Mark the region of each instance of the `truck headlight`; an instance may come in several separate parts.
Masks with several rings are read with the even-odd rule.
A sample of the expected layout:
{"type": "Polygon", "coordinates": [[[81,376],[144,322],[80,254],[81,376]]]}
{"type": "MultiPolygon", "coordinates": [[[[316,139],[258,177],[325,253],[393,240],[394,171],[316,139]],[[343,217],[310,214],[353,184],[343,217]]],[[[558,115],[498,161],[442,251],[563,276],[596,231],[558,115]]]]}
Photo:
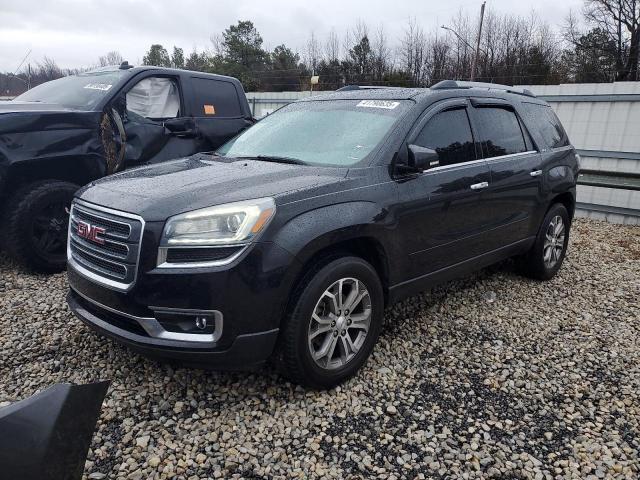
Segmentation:
{"type": "Polygon", "coordinates": [[[229,245],[249,242],[264,230],[274,215],[276,210],[275,202],[271,197],[220,205],[197,210],[174,216],[167,220],[160,243],[160,247],[201,246],[229,245]]]}

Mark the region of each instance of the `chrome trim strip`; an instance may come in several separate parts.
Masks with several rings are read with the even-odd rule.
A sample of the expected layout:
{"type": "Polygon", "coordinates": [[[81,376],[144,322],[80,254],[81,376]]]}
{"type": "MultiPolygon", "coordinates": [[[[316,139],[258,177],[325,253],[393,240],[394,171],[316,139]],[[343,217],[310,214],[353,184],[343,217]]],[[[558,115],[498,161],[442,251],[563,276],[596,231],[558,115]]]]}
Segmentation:
{"type": "Polygon", "coordinates": [[[160,247],[158,251],[157,268],[163,269],[184,268],[192,268],[215,267],[228,265],[241,256],[248,248],[250,244],[244,244],[240,245],[210,246],[188,247],[160,247]],[[225,248],[232,247],[235,246],[242,246],[242,248],[237,252],[229,257],[219,260],[204,262],[193,262],[171,263],[166,261],[168,248],[225,248]]]}
{"type": "Polygon", "coordinates": [[[129,251],[129,246],[125,244],[121,244],[118,242],[114,242],[110,240],[105,240],[105,246],[109,243],[117,244],[126,247],[127,253],[123,258],[122,254],[118,254],[108,251],[103,251],[93,246],[88,244],[88,242],[80,237],[76,234],[72,232],[71,239],[78,245],[85,249],[95,252],[96,256],[106,256],[114,260],[126,261],[129,251]]]}
{"type": "MultiPolygon", "coordinates": [[[[92,207],[85,206],[84,209],[82,204],[80,204],[78,210],[90,216],[91,216],[127,227],[129,231],[126,237],[116,234],[113,236],[126,240],[131,236],[131,225],[126,223],[115,220],[109,218],[94,214],[89,211],[92,207]]],[[[76,200],[76,203],[79,203],[79,200],[76,200]]],[[[119,215],[120,217],[125,216],[123,215],[119,215]]]]}
{"type": "Polygon", "coordinates": [[[94,305],[107,311],[135,321],[145,330],[150,337],[162,340],[178,341],[196,343],[214,343],[218,341],[222,334],[223,322],[223,317],[222,313],[216,310],[190,310],[159,307],[148,307],[153,310],[161,312],[164,311],[178,315],[192,315],[196,313],[205,313],[214,315],[215,329],[213,334],[192,334],[172,332],[165,330],[155,317],[139,317],[126,313],[105,305],[84,295],[71,287],[75,293],[94,305]]]}
{"type": "Polygon", "coordinates": [[[529,151],[510,154],[494,157],[480,159],[448,165],[423,170],[423,173],[427,173],[436,172],[449,169],[458,168],[464,167],[485,162],[489,163],[495,161],[516,157],[521,156],[540,153],[534,150],[535,151],[529,151]]]}
{"type": "MultiPolygon", "coordinates": [[[[90,252],[92,251],[85,249],[83,246],[76,244],[73,245],[75,249],[85,254],[102,261],[106,263],[109,263],[124,269],[124,275],[125,279],[127,275],[129,271],[128,266],[124,264],[116,262],[107,258],[103,258],[102,256],[95,255],[90,252]]],[[[113,271],[110,275],[117,278],[119,275],[113,271]]],[[[88,263],[92,263],[90,260],[82,259],[88,263]]],[[[104,270],[108,270],[102,266],[104,270]]],[[[72,254],[73,257],[73,251],[72,254]]],[[[100,267],[100,265],[97,266],[100,267]]]]}
{"type": "Polygon", "coordinates": [[[534,150],[532,151],[528,151],[511,154],[504,155],[495,157],[485,158],[489,162],[511,158],[539,153],[540,152],[538,152],[534,150]]]}
{"type": "Polygon", "coordinates": [[[423,169],[423,173],[428,173],[437,172],[450,169],[456,168],[460,168],[468,166],[482,163],[486,163],[488,161],[485,159],[478,159],[475,160],[448,165],[440,166],[424,170],[423,169]]]}
{"type": "Polygon", "coordinates": [[[84,207],[91,210],[96,210],[127,218],[130,218],[141,222],[140,238],[138,242],[138,249],[135,267],[134,277],[130,283],[117,282],[106,278],[88,270],[80,265],[73,257],[71,251],[71,243],[70,239],[72,234],[71,221],[69,224],[67,247],[67,262],[77,273],[91,281],[117,291],[126,292],[130,290],[137,281],[140,265],[140,258],[142,247],[142,240],[144,236],[145,226],[145,221],[141,216],[96,205],[76,198],[71,205],[70,218],[73,214],[73,210],[77,204],[80,206],[80,211],[84,207]]]}

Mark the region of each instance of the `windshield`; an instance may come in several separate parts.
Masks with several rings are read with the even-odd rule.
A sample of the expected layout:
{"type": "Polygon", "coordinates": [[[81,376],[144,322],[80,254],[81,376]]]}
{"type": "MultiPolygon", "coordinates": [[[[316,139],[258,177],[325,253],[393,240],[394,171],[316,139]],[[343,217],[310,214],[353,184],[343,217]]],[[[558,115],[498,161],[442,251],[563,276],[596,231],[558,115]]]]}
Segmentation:
{"type": "Polygon", "coordinates": [[[37,102],[60,105],[64,107],[85,110],[92,110],[98,104],[127,72],[123,70],[109,70],[111,71],[91,72],[65,77],[42,84],[30,90],[15,98],[14,101],[27,102],[37,102]]]}
{"type": "Polygon", "coordinates": [[[268,116],[221,147],[216,153],[230,157],[261,157],[265,159],[272,157],[288,160],[296,160],[312,165],[351,166],[363,160],[378,146],[400,117],[412,104],[407,101],[369,100],[330,100],[293,103],[268,116]]]}

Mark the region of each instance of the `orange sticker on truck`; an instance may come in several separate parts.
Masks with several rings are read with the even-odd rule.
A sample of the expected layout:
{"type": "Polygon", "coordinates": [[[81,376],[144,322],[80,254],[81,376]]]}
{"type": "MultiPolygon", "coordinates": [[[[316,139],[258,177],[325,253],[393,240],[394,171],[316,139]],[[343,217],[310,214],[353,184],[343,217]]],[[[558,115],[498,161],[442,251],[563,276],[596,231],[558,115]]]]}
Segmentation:
{"type": "Polygon", "coordinates": [[[207,115],[215,115],[215,109],[214,105],[209,105],[205,104],[204,107],[204,113],[207,115]]]}

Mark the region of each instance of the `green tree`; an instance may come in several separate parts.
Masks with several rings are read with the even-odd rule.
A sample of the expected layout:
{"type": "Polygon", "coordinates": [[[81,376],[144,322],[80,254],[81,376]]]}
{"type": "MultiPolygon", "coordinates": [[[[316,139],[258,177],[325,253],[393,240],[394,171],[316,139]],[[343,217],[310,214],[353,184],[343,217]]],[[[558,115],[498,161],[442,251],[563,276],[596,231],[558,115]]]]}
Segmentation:
{"type": "Polygon", "coordinates": [[[373,68],[373,54],[368,37],[366,35],[361,38],[360,42],[353,46],[349,51],[350,59],[357,74],[362,75],[370,74],[373,68]]]}
{"type": "Polygon", "coordinates": [[[174,45],[173,52],[171,59],[171,64],[173,68],[183,69],[185,65],[184,54],[184,53],[183,49],[175,46],[174,45]]]}
{"type": "Polygon", "coordinates": [[[232,25],[223,32],[222,37],[217,40],[218,54],[214,57],[212,66],[215,72],[230,75],[238,78],[247,90],[256,90],[260,84],[260,73],[265,71],[268,64],[269,56],[262,46],[263,40],[251,21],[239,21],[236,25],[232,25]]]}
{"type": "Polygon", "coordinates": [[[194,50],[187,59],[185,63],[185,67],[187,70],[198,71],[210,71],[210,59],[206,52],[199,53],[194,50]]]}
{"type": "Polygon", "coordinates": [[[158,44],[153,44],[143,58],[143,64],[146,65],[166,67],[171,67],[171,61],[169,55],[167,51],[162,45],[158,44]]]}
{"type": "Polygon", "coordinates": [[[579,38],[575,45],[574,50],[566,53],[565,58],[570,67],[570,72],[575,82],[584,83],[613,82],[616,78],[617,52],[617,48],[615,40],[605,31],[599,28],[594,28],[579,38]]]}
{"type": "Polygon", "coordinates": [[[277,91],[287,91],[299,89],[302,70],[300,67],[300,56],[284,45],[278,45],[270,55],[271,74],[262,80],[262,87],[268,90],[277,91]]]}

